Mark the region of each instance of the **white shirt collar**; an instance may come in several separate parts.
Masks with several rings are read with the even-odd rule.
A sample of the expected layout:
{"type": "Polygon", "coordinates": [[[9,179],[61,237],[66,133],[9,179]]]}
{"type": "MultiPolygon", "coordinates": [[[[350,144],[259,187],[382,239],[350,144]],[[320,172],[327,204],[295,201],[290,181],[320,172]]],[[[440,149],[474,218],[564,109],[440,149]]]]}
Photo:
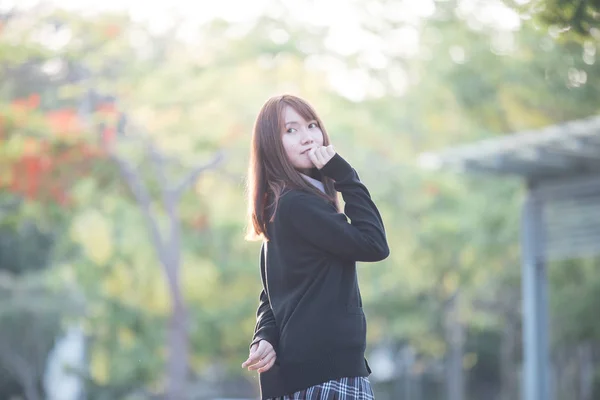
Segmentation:
{"type": "Polygon", "coordinates": [[[325,193],[325,191],[324,186],[322,182],[309,176],[302,173],[299,174],[307,181],[313,185],[317,188],[324,193],[325,193]]]}

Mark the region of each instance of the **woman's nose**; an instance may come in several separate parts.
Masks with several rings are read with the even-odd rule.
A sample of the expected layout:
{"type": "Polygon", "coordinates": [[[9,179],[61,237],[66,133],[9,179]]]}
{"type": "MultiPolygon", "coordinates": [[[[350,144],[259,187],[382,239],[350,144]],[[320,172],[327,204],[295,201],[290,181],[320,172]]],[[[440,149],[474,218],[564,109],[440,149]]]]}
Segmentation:
{"type": "Polygon", "coordinates": [[[302,144],[308,144],[313,142],[313,139],[309,132],[306,130],[302,130],[302,134],[301,139],[302,144]]]}

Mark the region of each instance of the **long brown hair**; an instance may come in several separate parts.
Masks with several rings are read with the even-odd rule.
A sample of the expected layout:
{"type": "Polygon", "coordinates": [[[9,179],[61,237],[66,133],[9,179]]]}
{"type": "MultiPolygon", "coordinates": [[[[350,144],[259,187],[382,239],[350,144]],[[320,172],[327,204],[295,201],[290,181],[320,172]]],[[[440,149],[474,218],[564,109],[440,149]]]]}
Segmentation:
{"type": "Polygon", "coordinates": [[[305,180],[290,162],[285,152],[281,137],[284,125],[283,113],[286,106],[291,107],[307,121],[316,120],[323,134],[323,145],[330,145],[329,137],[321,120],[311,105],[301,98],[291,95],[280,95],[268,99],[261,109],[256,119],[251,141],[250,157],[247,180],[248,210],[249,221],[246,239],[250,240],[269,239],[267,232],[267,224],[273,220],[279,199],[286,189],[299,189],[313,193],[324,198],[339,208],[337,193],[333,185],[333,180],[326,177],[322,179],[325,189],[325,194],[305,180]]]}

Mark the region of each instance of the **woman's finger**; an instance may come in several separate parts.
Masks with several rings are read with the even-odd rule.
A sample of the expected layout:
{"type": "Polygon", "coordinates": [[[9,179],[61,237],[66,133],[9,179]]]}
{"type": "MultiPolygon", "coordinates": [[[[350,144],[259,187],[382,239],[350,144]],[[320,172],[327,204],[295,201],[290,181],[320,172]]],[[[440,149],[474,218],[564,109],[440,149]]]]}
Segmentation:
{"type": "Polygon", "coordinates": [[[313,148],[308,152],[309,158],[313,164],[316,168],[320,169],[319,161],[318,160],[316,154],[316,148],[313,148]]]}
{"type": "Polygon", "coordinates": [[[256,363],[248,367],[248,370],[258,370],[264,367],[265,366],[276,356],[274,352],[272,352],[267,355],[256,363]]]}
{"type": "Polygon", "coordinates": [[[258,350],[251,354],[248,359],[245,363],[247,365],[253,365],[264,357],[265,353],[264,349],[258,349],[258,350]]]}
{"type": "Polygon", "coordinates": [[[335,148],[331,144],[326,147],[327,149],[328,154],[332,159],[335,154],[335,148]]]}
{"type": "Polygon", "coordinates": [[[269,363],[264,367],[258,370],[258,373],[262,373],[267,371],[273,366],[276,361],[276,357],[273,357],[269,363]]]}
{"type": "Polygon", "coordinates": [[[322,165],[323,166],[329,162],[333,156],[330,152],[330,149],[329,146],[327,146],[319,148],[320,158],[319,160],[322,165]]]}
{"type": "Polygon", "coordinates": [[[247,369],[251,370],[258,370],[266,366],[270,361],[276,357],[276,355],[274,351],[270,351],[272,352],[267,353],[263,358],[256,363],[252,365],[247,369]]]}
{"type": "Polygon", "coordinates": [[[318,167],[319,169],[323,167],[325,164],[325,157],[323,153],[324,149],[324,147],[321,147],[315,150],[315,156],[318,161],[318,167]]]}
{"type": "Polygon", "coordinates": [[[265,347],[257,346],[254,352],[251,349],[251,352],[248,358],[242,365],[243,368],[256,363],[262,359],[266,353],[267,348],[265,347]]]}

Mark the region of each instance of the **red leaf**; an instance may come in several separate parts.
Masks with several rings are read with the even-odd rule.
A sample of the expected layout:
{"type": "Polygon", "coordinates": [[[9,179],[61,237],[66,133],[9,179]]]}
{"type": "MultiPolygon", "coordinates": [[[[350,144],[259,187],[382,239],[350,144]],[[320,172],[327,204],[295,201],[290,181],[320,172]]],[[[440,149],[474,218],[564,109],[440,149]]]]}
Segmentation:
{"type": "Polygon", "coordinates": [[[115,140],[116,134],[116,130],[113,128],[105,128],[102,133],[102,141],[105,146],[108,145],[113,144],[115,140]]]}
{"type": "Polygon", "coordinates": [[[71,136],[83,131],[83,125],[76,112],[74,109],[63,109],[47,112],[46,117],[52,133],[58,136],[71,136]]]}
{"type": "Polygon", "coordinates": [[[115,104],[112,102],[106,102],[100,104],[96,106],[96,111],[101,113],[112,114],[116,112],[117,110],[115,104]]]}
{"type": "Polygon", "coordinates": [[[109,24],[111,25],[106,26],[104,30],[105,36],[112,39],[116,37],[121,33],[121,29],[118,25],[114,24],[109,24]]]}
{"type": "Polygon", "coordinates": [[[433,196],[437,196],[439,193],[439,189],[437,186],[430,184],[426,186],[425,190],[428,195],[433,196]]]}
{"type": "Polygon", "coordinates": [[[40,103],[40,94],[38,93],[33,93],[35,94],[31,94],[28,99],[30,109],[34,109],[39,107],[40,103]]]}

